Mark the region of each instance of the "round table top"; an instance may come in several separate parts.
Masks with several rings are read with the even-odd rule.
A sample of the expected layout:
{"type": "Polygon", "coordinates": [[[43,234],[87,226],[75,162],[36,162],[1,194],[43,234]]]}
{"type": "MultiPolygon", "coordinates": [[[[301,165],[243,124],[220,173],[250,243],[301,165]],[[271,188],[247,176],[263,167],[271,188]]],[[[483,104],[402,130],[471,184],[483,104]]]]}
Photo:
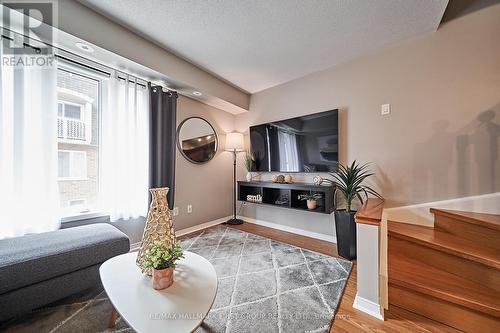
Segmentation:
{"type": "Polygon", "coordinates": [[[129,253],[114,257],[103,263],[99,269],[102,282],[105,290],[111,302],[122,317],[136,332],[141,333],[145,332],[149,333],[160,332],[185,333],[194,331],[202,322],[209,311],[214,301],[217,289],[217,276],[214,268],[206,259],[192,252],[184,251],[185,258],[178,261],[174,274],[174,282],[172,286],[163,290],[153,290],[151,278],[141,272],[136,263],[137,253],[129,253]]]}

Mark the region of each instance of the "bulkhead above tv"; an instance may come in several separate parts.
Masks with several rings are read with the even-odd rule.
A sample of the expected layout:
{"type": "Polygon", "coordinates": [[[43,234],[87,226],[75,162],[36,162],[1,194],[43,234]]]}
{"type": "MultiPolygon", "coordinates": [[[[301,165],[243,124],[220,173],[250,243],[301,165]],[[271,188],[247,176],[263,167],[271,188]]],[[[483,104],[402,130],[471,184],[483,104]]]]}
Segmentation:
{"type": "Polygon", "coordinates": [[[331,172],[336,171],[339,153],[338,144],[338,109],[334,110],[327,111],[284,120],[267,123],[250,127],[251,152],[253,161],[252,171],[271,172],[331,172]]]}

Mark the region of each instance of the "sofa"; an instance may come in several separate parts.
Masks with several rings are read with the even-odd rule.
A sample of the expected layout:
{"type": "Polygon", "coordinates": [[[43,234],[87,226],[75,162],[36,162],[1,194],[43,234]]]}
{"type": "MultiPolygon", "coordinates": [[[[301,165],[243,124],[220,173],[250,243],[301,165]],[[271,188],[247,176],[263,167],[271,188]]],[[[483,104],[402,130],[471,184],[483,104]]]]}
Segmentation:
{"type": "Polygon", "coordinates": [[[126,253],[130,250],[130,243],[128,237],[110,224],[100,223],[37,234],[32,234],[19,237],[0,240],[0,322],[15,316],[20,315],[100,284],[99,266],[108,259],[121,254],[126,253]]]}

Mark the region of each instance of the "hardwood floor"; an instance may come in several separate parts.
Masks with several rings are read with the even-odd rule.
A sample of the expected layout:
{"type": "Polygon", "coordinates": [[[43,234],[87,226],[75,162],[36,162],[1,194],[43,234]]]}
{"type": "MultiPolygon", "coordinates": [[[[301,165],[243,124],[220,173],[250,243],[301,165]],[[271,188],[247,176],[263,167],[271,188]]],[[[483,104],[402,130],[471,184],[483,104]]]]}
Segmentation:
{"type": "MultiPolygon", "coordinates": [[[[386,321],[380,321],[352,307],[356,293],[357,269],[355,260],[353,268],[349,277],[347,285],[332,326],[330,332],[389,332],[393,333],[410,332],[460,332],[455,329],[405,310],[397,307],[391,307],[385,313],[386,321]]],[[[245,223],[241,225],[231,227],[272,239],[332,256],[338,256],[335,244],[328,242],[277,230],[249,223],[245,223]]]]}

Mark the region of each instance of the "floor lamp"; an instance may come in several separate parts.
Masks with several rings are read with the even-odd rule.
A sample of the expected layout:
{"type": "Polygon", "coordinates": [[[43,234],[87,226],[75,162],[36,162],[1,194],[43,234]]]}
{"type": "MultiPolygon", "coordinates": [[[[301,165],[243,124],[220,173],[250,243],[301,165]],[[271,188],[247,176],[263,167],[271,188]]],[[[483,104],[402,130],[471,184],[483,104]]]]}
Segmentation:
{"type": "Polygon", "coordinates": [[[240,152],[244,150],[244,142],[243,133],[234,132],[226,134],[225,150],[233,152],[233,218],[229,219],[226,223],[230,225],[238,225],[243,223],[243,220],[237,219],[236,212],[237,193],[236,190],[236,156],[237,152],[240,152]]]}

